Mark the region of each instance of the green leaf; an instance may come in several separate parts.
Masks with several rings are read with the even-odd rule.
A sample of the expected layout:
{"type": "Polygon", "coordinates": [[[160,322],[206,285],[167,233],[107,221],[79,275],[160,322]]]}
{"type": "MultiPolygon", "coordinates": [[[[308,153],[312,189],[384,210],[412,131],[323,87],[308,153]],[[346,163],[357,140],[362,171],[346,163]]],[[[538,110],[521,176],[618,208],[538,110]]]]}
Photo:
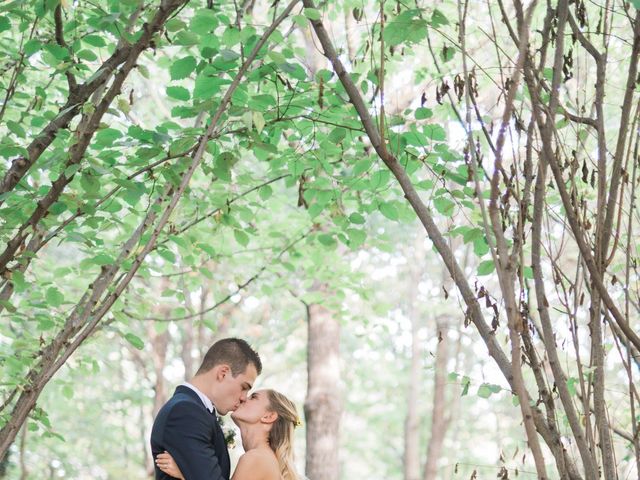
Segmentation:
{"type": "Polygon", "coordinates": [[[319,215],[324,209],[326,205],[321,203],[313,203],[308,210],[309,215],[312,219],[319,215]]]}
{"type": "Polygon", "coordinates": [[[489,398],[492,394],[493,393],[491,389],[488,384],[484,383],[478,388],[477,395],[481,398],[489,398]]]}
{"type": "Polygon", "coordinates": [[[272,50],[267,53],[267,55],[274,63],[278,64],[282,64],[286,63],[286,59],[282,53],[278,52],[272,50]]]}
{"type": "Polygon", "coordinates": [[[443,215],[448,216],[448,217],[452,216],[456,205],[453,201],[443,196],[434,199],[433,203],[437,211],[443,215]]]}
{"type": "Polygon", "coordinates": [[[0,16],[0,32],[3,32],[10,29],[11,28],[11,24],[9,19],[5,16],[0,16]]]}
{"type": "Polygon", "coordinates": [[[467,376],[463,376],[462,380],[461,381],[462,387],[461,396],[464,396],[468,394],[468,392],[470,384],[470,378],[467,376]]]}
{"type": "Polygon", "coordinates": [[[384,188],[386,186],[390,179],[391,174],[389,170],[385,168],[385,169],[374,172],[371,176],[370,182],[370,186],[371,190],[376,190],[384,188]]]}
{"type": "Polygon", "coordinates": [[[395,205],[389,202],[384,202],[379,205],[379,210],[383,215],[389,219],[394,221],[399,219],[399,214],[397,209],[395,205]]]}
{"type": "Polygon", "coordinates": [[[421,107],[416,109],[415,114],[415,119],[417,120],[421,120],[431,118],[433,115],[432,109],[421,107]]]}
{"type": "Polygon", "coordinates": [[[348,228],[346,231],[349,237],[349,244],[350,248],[355,249],[361,246],[364,242],[366,238],[366,234],[363,230],[351,228],[348,228]]]}
{"type": "Polygon", "coordinates": [[[260,94],[252,97],[249,103],[251,110],[256,111],[260,111],[265,112],[270,109],[276,105],[276,100],[272,95],[264,94],[260,94]]]}
{"type": "Polygon", "coordinates": [[[45,297],[48,304],[53,307],[57,307],[61,305],[64,300],[64,296],[57,288],[53,287],[49,287],[46,292],[45,297]]]}
{"type": "Polygon", "coordinates": [[[371,158],[367,158],[357,162],[354,167],[352,173],[353,176],[358,176],[360,175],[371,168],[373,161],[371,158]]]}
{"type": "Polygon", "coordinates": [[[448,25],[449,23],[448,19],[447,18],[440,10],[436,9],[434,9],[431,19],[431,25],[436,28],[443,25],[448,25]]]}
{"type": "Polygon", "coordinates": [[[185,22],[177,18],[172,18],[167,21],[165,25],[168,32],[174,32],[185,29],[187,26],[185,22]]]}
{"type": "Polygon", "coordinates": [[[10,131],[20,138],[24,138],[26,137],[26,133],[23,127],[18,123],[14,121],[8,120],[6,124],[10,131]]]}
{"type": "Polygon", "coordinates": [[[484,255],[489,252],[489,246],[487,242],[484,237],[483,235],[482,237],[478,238],[473,241],[474,247],[474,252],[478,257],[482,257],[484,255]]]}
{"type": "Polygon", "coordinates": [[[39,40],[35,39],[30,39],[32,40],[27,41],[24,46],[24,52],[27,57],[28,57],[39,51],[42,47],[42,43],[39,40]]]}
{"type": "Polygon", "coordinates": [[[240,33],[237,28],[230,26],[224,32],[222,36],[222,43],[227,46],[231,47],[235,45],[240,42],[240,33]]]}
{"type": "Polygon", "coordinates": [[[197,77],[193,94],[194,99],[207,99],[212,97],[220,91],[220,81],[215,77],[208,76],[204,74],[201,74],[197,77]]]}
{"type": "Polygon", "coordinates": [[[41,331],[46,331],[50,330],[56,326],[56,324],[52,319],[48,318],[38,318],[38,330],[41,331]]]}
{"type": "Polygon", "coordinates": [[[229,49],[221,49],[220,52],[221,58],[226,62],[231,62],[239,58],[240,54],[237,52],[233,50],[229,49]]]}
{"type": "Polygon", "coordinates": [[[96,146],[101,147],[108,147],[112,146],[114,142],[118,139],[122,137],[122,132],[116,129],[112,128],[106,128],[99,130],[95,137],[96,146]]]}
{"type": "Polygon", "coordinates": [[[428,180],[423,180],[419,182],[418,182],[414,185],[416,189],[425,190],[432,190],[434,186],[434,182],[432,180],[426,179],[428,180]]]}
{"type": "Polygon", "coordinates": [[[53,203],[51,207],[49,209],[49,214],[53,216],[56,216],[62,213],[67,210],[67,205],[63,202],[59,201],[54,203],[53,203]]]}
{"type": "Polygon", "coordinates": [[[101,266],[111,265],[115,263],[115,262],[114,258],[106,254],[99,254],[97,255],[91,259],[91,263],[101,266]]]}
{"type": "Polygon", "coordinates": [[[178,80],[186,78],[196,69],[197,63],[193,56],[187,56],[176,61],[171,65],[170,70],[171,80],[178,80]]]}
{"type": "Polygon", "coordinates": [[[640,0],[631,0],[632,5],[637,9],[639,9],[640,11],[640,0]]]}
{"type": "Polygon", "coordinates": [[[480,263],[478,267],[477,272],[478,276],[482,276],[491,274],[495,269],[495,266],[493,260],[488,260],[480,263]]]}
{"type": "Polygon", "coordinates": [[[271,187],[269,185],[265,185],[259,189],[258,192],[259,196],[261,200],[265,201],[272,196],[273,191],[271,187]]]}
{"type": "Polygon", "coordinates": [[[456,50],[452,47],[447,44],[445,44],[440,51],[440,57],[443,62],[448,62],[454,58],[456,50]]]}
{"type": "Polygon", "coordinates": [[[80,178],[80,184],[84,191],[92,196],[94,196],[98,194],[100,190],[100,182],[96,176],[88,172],[84,172],[80,178]]]}
{"type": "Polygon", "coordinates": [[[28,285],[26,281],[23,273],[18,270],[14,270],[11,275],[11,281],[13,284],[16,293],[20,293],[26,289],[28,285]]]}
{"type": "Polygon", "coordinates": [[[444,141],[446,138],[446,133],[443,127],[437,124],[428,124],[430,125],[425,125],[423,129],[424,135],[434,141],[444,141]]]}
{"type": "Polygon", "coordinates": [[[62,388],[62,395],[67,399],[72,399],[74,392],[72,385],[69,384],[65,384],[62,388]]]}
{"type": "Polygon", "coordinates": [[[255,128],[258,133],[261,133],[265,125],[265,121],[262,113],[260,112],[253,112],[252,117],[252,121],[255,128]]]}
{"type": "Polygon", "coordinates": [[[306,28],[308,24],[307,21],[306,17],[303,15],[296,15],[292,17],[292,18],[295,23],[298,27],[302,29],[306,28]]]}
{"type": "Polygon", "coordinates": [[[241,246],[245,247],[249,244],[250,238],[244,231],[236,229],[234,231],[234,236],[236,240],[241,246]]]}
{"type": "Polygon", "coordinates": [[[463,233],[463,240],[465,244],[466,244],[477,239],[482,238],[483,234],[483,230],[480,228],[476,227],[474,228],[470,228],[463,233]]]}
{"type": "Polygon", "coordinates": [[[322,234],[318,235],[318,241],[323,245],[327,247],[333,248],[333,247],[337,246],[337,242],[333,236],[334,235],[326,234],[322,234]]]}
{"type": "Polygon", "coordinates": [[[365,223],[365,219],[361,214],[357,212],[352,212],[349,217],[349,221],[354,224],[363,224],[365,223]]]}
{"type": "Polygon", "coordinates": [[[576,396],[577,393],[576,386],[578,379],[574,377],[569,377],[567,380],[567,388],[571,396],[576,396]]]}
{"type": "Polygon", "coordinates": [[[142,339],[132,333],[128,333],[124,335],[124,337],[130,344],[136,348],[136,349],[141,350],[144,348],[144,343],[142,339]]]}
{"type": "Polygon", "coordinates": [[[77,57],[83,60],[85,60],[91,62],[96,61],[98,60],[98,56],[91,50],[87,49],[84,49],[77,52],[76,53],[77,57]]]}
{"type": "Polygon", "coordinates": [[[328,138],[331,142],[335,144],[339,144],[345,139],[347,132],[347,130],[341,127],[335,127],[329,134],[328,138]]]}
{"type": "Polygon", "coordinates": [[[418,43],[426,38],[428,25],[426,20],[421,17],[422,11],[419,9],[410,9],[404,11],[389,23],[385,27],[383,35],[385,41],[388,45],[393,46],[403,43],[412,44],[418,43]]]}
{"type": "Polygon", "coordinates": [[[189,29],[190,31],[199,35],[207,35],[213,32],[213,31],[218,25],[218,20],[214,11],[206,8],[202,8],[197,10],[189,25],[189,29]]]}
{"type": "Polygon", "coordinates": [[[175,255],[171,250],[164,248],[160,248],[162,249],[158,249],[158,254],[167,261],[171,264],[175,264],[177,260],[175,255]]]}
{"type": "Polygon", "coordinates": [[[303,11],[305,17],[311,20],[316,20],[316,21],[321,19],[321,15],[320,11],[314,8],[304,8],[303,11]]]}
{"type": "Polygon", "coordinates": [[[190,94],[189,90],[183,87],[179,86],[171,86],[166,88],[166,92],[168,97],[183,101],[188,101],[190,98],[190,94]]]}
{"type": "Polygon", "coordinates": [[[57,60],[62,61],[66,61],[70,59],[69,55],[69,51],[65,48],[58,45],[50,44],[45,44],[44,49],[49,53],[57,60]]]}
{"type": "Polygon", "coordinates": [[[523,269],[523,274],[524,278],[532,280],[534,278],[533,274],[533,270],[532,267],[528,266],[525,266],[523,269]]]}
{"type": "Polygon", "coordinates": [[[97,35],[88,35],[82,38],[82,40],[92,46],[97,47],[105,47],[106,45],[106,41],[101,37],[97,35]]]}

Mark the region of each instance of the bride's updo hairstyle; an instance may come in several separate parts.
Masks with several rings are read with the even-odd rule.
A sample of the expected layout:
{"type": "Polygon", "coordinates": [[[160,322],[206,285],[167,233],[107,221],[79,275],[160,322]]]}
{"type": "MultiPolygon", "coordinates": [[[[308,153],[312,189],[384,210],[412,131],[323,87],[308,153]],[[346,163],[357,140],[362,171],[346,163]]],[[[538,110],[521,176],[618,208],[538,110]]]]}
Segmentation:
{"type": "Polygon", "coordinates": [[[269,435],[269,445],[274,452],[277,458],[283,480],[301,480],[295,470],[294,461],[293,446],[294,428],[301,424],[295,406],[292,401],[280,393],[269,389],[267,395],[270,405],[268,410],[277,413],[278,417],[272,425],[269,435]]]}

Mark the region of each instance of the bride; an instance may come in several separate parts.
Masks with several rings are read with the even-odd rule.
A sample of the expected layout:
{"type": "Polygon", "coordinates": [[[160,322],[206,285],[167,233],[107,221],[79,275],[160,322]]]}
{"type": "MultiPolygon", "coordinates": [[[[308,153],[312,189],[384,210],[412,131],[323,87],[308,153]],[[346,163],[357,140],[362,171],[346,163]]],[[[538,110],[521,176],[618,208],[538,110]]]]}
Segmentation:
{"type": "MultiPolygon", "coordinates": [[[[295,406],[289,399],[280,393],[270,389],[256,391],[232,413],[231,417],[240,429],[243,447],[245,452],[240,458],[231,480],[301,480],[295,471],[292,444],[295,427],[300,424],[295,406]]],[[[157,456],[156,463],[163,472],[175,478],[185,479],[169,452],[165,452],[157,456]]]]}

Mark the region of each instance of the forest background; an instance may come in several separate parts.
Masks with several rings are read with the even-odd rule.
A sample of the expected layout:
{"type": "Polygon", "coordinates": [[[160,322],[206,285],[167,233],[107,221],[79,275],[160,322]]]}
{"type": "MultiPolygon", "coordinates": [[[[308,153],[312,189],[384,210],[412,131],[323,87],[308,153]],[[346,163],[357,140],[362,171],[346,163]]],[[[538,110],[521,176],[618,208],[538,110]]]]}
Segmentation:
{"type": "Polygon", "coordinates": [[[640,0],[583,0],[293,1],[81,0],[6,0],[0,4],[0,473],[0,478],[149,478],[153,467],[147,441],[153,416],[178,384],[191,376],[209,345],[222,336],[243,336],[259,350],[266,368],[257,385],[275,387],[295,400],[304,419],[295,441],[299,468],[309,479],[560,478],[638,478],[640,455],[637,378],[640,364],[637,208],[639,117],[640,0]]]}

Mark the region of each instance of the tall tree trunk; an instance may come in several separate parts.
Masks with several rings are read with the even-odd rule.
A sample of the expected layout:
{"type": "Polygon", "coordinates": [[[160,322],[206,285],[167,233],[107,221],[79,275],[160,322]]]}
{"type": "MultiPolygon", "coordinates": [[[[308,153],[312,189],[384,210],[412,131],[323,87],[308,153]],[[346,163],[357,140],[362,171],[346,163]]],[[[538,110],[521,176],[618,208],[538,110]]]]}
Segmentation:
{"type": "MultiPolygon", "coordinates": [[[[155,326],[151,321],[147,325],[147,334],[152,347],[152,357],[155,381],[154,388],[153,419],[155,417],[162,406],[167,400],[167,388],[164,376],[164,368],[166,363],[167,351],[169,336],[166,330],[159,334],[155,331],[155,326]]],[[[170,306],[163,304],[158,307],[157,313],[164,318],[169,318],[170,314],[170,306]]],[[[169,287],[169,280],[164,276],[161,282],[160,291],[162,291],[169,287]]]]}
{"type": "Polygon", "coordinates": [[[339,425],[343,408],[340,390],[340,366],[339,357],[340,335],[339,323],[328,309],[318,304],[307,305],[308,337],[307,359],[308,367],[308,387],[304,408],[306,424],[306,476],[313,480],[335,480],[339,478],[340,465],[338,460],[339,446],[339,425]]]}
{"type": "Polygon", "coordinates": [[[419,400],[423,378],[421,373],[424,353],[420,343],[419,333],[422,325],[421,313],[418,308],[418,288],[424,268],[424,237],[421,232],[417,232],[416,239],[412,246],[411,252],[407,251],[407,259],[410,255],[413,260],[409,265],[407,278],[408,284],[406,288],[406,313],[411,323],[411,343],[410,376],[408,380],[407,405],[407,413],[405,419],[404,444],[404,480],[420,480],[420,425],[419,400]]]}
{"type": "Polygon", "coordinates": [[[448,354],[448,341],[445,321],[441,318],[436,320],[436,324],[438,339],[435,362],[435,373],[433,397],[432,417],[431,430],[423,476],[423,480],[435,480],[437,477],[437,465],[440,458],[445,437],[451,419],[446,414],[446,382],[448,354]]]}
{"type": "Polygon", "coordinates": [[[0,459],[0,479],[2,479],[6,477],[9,464],[9,460],[11,453],[10,451],[7,451],[3,458],[0,459]]]}
{"type": "Polygon", "coordinates": [[[20,437],[20,448],[19,452],[20,456],[20,480],[27,480],[29,476],[29,473],[25,456],[27,437],[28,431],[26,422],[22,429],[22,433],[20,437]]]}
{"type": "Polygon", "coordinates": [[[412,329],[411,350],[409,389],[407,396],[407,414],[405,420],[404,443],[404,480],[419,480],[420,474],[420,457],[419,453],[420,445],[420,425],[419,402],[422,379],[421,370],[423,358],[418,335],[420,323],[414,314],[411,318],[412,329]]]}
{"type": "MultiPolygon", "coordinates": [[[[154,397],[152,411],[152,418],[155,418],[159,410],[166,402],[168,398],[167,386],[165,381],[164,370],[166,363],[169,335],[166,330],[161,333],[157,333],[155,326],[153,322],[147,322],[147,337],[149,338],[152,350],[153,378],[154,384],[153,388],[154,392],[154,397]]],[[[152,475],[154,471],[154,465],[152,455],[149,454],[150,445],[147,437],[144,438],[145,458],[145,466],[148,474],[152,475]]],[[[170,309],[168,305],[163,304],[158,307],[156,314],[165,318],[169,318],[170,314],[170,309]]],[[[163,277],[161,283],[160,292],[169,287],[169,283],[167,277],[163,277]]]]}
{"type": "MultiPolygon", "coordinates": [[[[182,325],[182,336],[183,334],[182,343],[181,355],[184,366],[184,377],[186,381],[190,380],[194,373],[193,356],[194,326],[194,319],[192,317],[186,319],[182,325]]],[[[183,277],[180,280],[181,287],[183,291],[185,307],[190,315],[194,315],[195,311],[193,307],[193,303],[191,299],[191,293],[187,287],[183,277]]]]}

